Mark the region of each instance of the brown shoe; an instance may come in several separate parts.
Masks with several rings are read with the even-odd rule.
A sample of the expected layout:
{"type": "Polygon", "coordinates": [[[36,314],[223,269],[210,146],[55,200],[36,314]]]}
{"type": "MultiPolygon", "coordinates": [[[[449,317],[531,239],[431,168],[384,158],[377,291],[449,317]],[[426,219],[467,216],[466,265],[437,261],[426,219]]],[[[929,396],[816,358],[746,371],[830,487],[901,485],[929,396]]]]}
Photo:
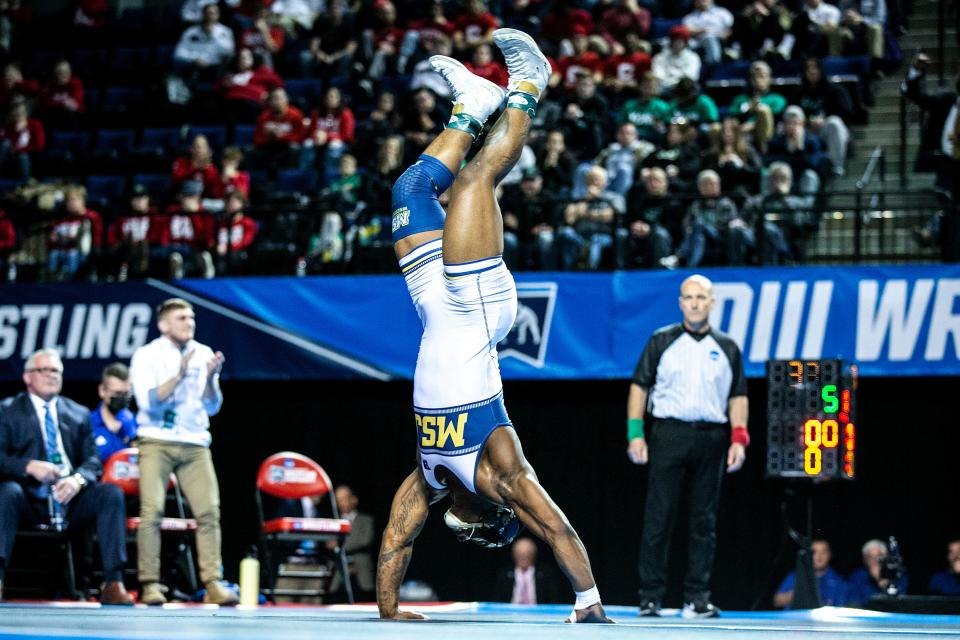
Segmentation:
{"type": "Polygon", "coordinates": [[[101,586],[100,603],[107,605],[117,605],[132,606],[134,603],[134,599],[126,590],[122,581],[112,581],[101,586]]]}
{"type": "Polygon", "coordinates": [[[213,580],[205,583],[206,591],[203,601],[208,604],[229,605],[236,605],[239,601],[239,597],[232,591],[226,588],[221,580],[213,580]]]}

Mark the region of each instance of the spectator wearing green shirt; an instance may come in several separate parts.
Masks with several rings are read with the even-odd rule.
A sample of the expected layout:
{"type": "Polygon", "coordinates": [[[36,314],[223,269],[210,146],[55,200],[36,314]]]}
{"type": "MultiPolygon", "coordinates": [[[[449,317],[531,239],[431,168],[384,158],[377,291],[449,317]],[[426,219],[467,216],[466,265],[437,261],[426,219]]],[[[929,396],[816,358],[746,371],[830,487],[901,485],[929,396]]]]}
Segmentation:
{"type": "Polygon", "coordinates": [[[705,133],[719,120],[718,110],[714,100],[707,95],[701,93],[697,82],[688,78],[682,78],[677,84],[674,90],[673,97],[669,104],[671,111],[671,118],[683,118],[692,125],[698,128],[700,132],[705,133]]]}
{"type": "Polygon", "coordinates": [[[639,84],[640,96],[627,102],[621,110],[618,116],[618,123],[630,122],[636,127],[639,138],[655,142],[662,140],[667,124],[670,120],[672,112],[668,103],[658,97],[660,87],[658,78],[651,72],[647,72],[642,76],[639,84]]]}
{"type": "Polygon", "coordinates": [[[738,117],[745,122],[745,130],[753,132],[755,145],[761,150],[765,150],[767,142],[773,135],[775,130],[775,121],[787,106],[787,101],[784,96],[770,90],[772,79],[771,67],[765,61],[756,61],[751,65],[749,78],[750,88],[749,93],[738,95],[730,105],[730,113],[738,117]]]}

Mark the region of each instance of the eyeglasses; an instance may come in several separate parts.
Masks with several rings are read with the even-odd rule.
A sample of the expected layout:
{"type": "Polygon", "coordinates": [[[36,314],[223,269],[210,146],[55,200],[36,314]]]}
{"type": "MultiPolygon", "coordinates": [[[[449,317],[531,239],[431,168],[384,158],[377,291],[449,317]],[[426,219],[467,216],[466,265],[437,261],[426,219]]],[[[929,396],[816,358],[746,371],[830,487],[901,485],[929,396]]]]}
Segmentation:
{"type": "Polygon", "coordinates": [[[40,368],[36,368],[28,369],[27,372],[34,373],[38,373],[48,375],[60,375],[63,373],[63,369],[51,367],[42,367],[40,368]]]}

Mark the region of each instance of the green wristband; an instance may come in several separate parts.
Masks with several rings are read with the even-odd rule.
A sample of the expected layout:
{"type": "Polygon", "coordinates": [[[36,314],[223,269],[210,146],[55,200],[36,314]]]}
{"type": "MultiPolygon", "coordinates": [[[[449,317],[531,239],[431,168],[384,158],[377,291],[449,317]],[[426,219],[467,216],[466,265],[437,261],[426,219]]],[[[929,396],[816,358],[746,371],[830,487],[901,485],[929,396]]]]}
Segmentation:
{"type": "Polygon", "coordinates": [[[644,429],[644,418],[628,418],[627,423],[627,435],[628,441],[638,438],[645,438],[644,429]]]}

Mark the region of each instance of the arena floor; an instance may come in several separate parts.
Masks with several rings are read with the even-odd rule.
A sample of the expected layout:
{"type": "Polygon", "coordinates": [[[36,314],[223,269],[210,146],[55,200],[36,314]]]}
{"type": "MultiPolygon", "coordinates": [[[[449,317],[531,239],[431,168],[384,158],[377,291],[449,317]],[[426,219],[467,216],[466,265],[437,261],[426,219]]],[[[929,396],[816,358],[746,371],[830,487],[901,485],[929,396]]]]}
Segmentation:
{"type": "Polygon", "coordinates": [[[384,622],[377,620],[374,606],[367,606],[220,608],[214,605],[168,605],[158,609],[139,606],[132,609],[77,603],[0,604],[0,640],[29,638],[84,639],[221,639],[271,638],[279,640],[351,638],[458,640],[521,638],[533,640],[552,640],[559,631],[566,638],[661,638],[671,640],[751,639],[809,639],[814,632],[818,640],[845,640],[856,638],[925,639],[960,638],[960,616],[903,615],[828,608],[803,612],[728,612],[720,619],[689,621],[672,614],[656,619],[638,619],[635,607],[609,606],[608,613],[619,623],[615,626],[563,625],[563,619],[569,612],[569,607],[549,605],[530,607],[481,603],[442,603],[408,607],[425,613],[432,619],[427,622],[384,622]]]}

